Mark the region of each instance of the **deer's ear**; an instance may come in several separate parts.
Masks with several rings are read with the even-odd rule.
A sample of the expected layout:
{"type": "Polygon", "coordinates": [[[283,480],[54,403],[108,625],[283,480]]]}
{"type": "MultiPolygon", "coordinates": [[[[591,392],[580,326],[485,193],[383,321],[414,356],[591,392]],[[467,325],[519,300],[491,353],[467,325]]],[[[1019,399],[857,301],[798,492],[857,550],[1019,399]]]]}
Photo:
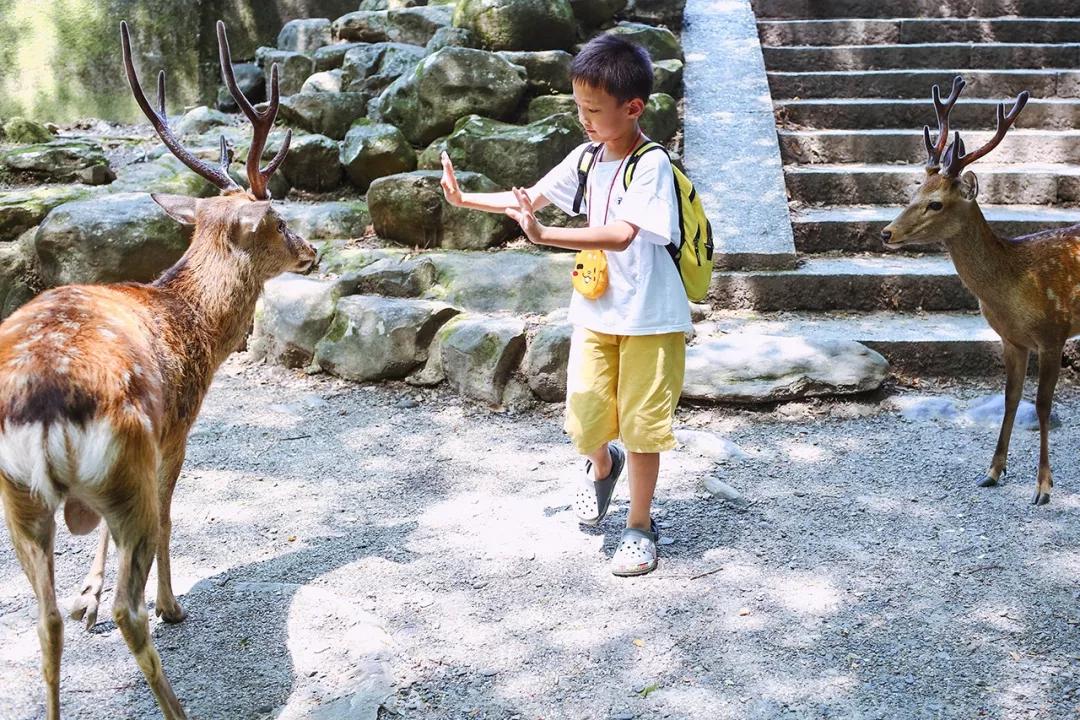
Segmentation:
{"type": "Polygon", "coordinates": [[[151,193],[152,199],[172,218],[184,225],[195,225],[196,199],[186,196],[157,193],[151,193]]]}
{"type": "Polygon", "coordinates": [[[978,194],[979,186],[976,175],[973,172],[969,171],[963,174],[959,181],[959,187],[962,198],[969,201],[975,200],[978,194]]]}
{"type": "Polygon", "coordinates": [[[261,224],[268,213],[271,206],[271,201],[255,201],[247,204],[242,208],[239,214],[238,221],[243,230],[252,235],[256,234],[261,224]]]}

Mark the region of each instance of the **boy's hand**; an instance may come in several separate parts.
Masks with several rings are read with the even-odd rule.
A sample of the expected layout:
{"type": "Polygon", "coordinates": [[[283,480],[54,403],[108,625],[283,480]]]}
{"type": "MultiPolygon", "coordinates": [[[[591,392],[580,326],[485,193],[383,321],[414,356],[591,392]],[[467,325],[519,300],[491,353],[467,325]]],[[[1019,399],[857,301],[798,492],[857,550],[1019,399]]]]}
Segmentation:
{"type": "Polygon", "coordinates": [[[513,192],[518,202],[518,208],[508,208],[504,212],[518,223],[529,241],[535,244],[542,244],[541,233],[544,228],[535,218],[532,202],[524,189],[515,187],[513,192]]]}
{"type": "Polygon", "coordinates": [[[446,201],[452,205],[459,207],[463,205],[463,199],[461,190],[455,175],[453,166],[448,154],[444,151],[441,155],[441,159],[443,170],[443,174],[440,183],[443,190],[446,201]]]}

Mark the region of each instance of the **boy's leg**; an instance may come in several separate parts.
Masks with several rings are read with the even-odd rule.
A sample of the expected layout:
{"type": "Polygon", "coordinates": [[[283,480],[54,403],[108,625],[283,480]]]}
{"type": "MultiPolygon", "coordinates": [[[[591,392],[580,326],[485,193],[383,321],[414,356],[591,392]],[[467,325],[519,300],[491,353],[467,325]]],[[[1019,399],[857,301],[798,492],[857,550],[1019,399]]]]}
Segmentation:
{"type": "Polygon", "coordinates": [[[660,453],[641,453],[629,451],[628,456],[628,470],[630,494],[630,507],[626,523],[626,527],[646,530],[650,530],[651,512],[651,506],[658,478],[660,459],[660,453]]]}
{"type": "Polygon", "coordinates": [[[592,463],[594,480],[598,481],[607,478],[611,471],[613,463],[610,452],[609,443],[605,442],[596,450],[586,454],[586,456],[592,463]]]}
{"type": "Polygon", "coordinates": [[[625,337],[622,345],[618,394],[620,426],[628,452],[631,504],[626,526],[646,530],[650,527],[651,505],[659,473],[660,453],[674,448],[673,417],[682,390],[685,362],[685,337],[683,333],[625,337]]]}

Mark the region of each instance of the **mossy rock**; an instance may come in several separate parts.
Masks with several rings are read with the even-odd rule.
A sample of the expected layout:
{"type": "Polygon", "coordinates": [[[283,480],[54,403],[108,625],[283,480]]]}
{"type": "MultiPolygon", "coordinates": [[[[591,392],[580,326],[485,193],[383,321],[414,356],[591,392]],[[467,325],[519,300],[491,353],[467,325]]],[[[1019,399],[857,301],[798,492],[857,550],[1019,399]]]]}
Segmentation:
{"type": "Polygon", "coordinates": [[[648,51],[653,61],[673,59],[684,60],[682,47],[677,37],[668,28],[650,26],[645,24],[625,21],[619,23],[607,32],[618,35],[640,45],[648,51]]]}
{"type": "Polygon", "coordinates": [[[666,143],[675,135],[679,126],[677,103],[670,95],[655,93],[650,97],[640,121],[641,127],[647,136],[660,143],[666,143]]]}
{"type": "Polygon", "coordinates": [[[13,144],[35,144],[49,142],[55,138],[50,131],[42,124],[16,115],[3,123],[2,131],[0,138],[5,142],[13,144]]]}
{"type": "Polygon", "coordinates": [[[485,48],[492,50],[545,50],[554,49],[569,50],[576,38],[575,18],[569,0],[460,0],[456,5],[453,21],[455,26],[469,29],[485,48]]]}
{"type": "Polygon", "coordinates": [[[417,160],[415,152],[403,134],[394,125],[375,123],[365,119],[356,122],[346,135],[340,149],[340,161],[350,182],[364,192],[376,178],[416,170],[417,160]]]}

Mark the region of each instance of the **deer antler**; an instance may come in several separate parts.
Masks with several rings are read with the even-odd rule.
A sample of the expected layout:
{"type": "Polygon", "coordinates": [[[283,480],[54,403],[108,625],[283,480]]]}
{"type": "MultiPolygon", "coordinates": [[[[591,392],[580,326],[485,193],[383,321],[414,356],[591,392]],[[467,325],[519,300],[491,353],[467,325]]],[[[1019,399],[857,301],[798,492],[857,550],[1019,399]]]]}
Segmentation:
{"type": "Polygon", "coordinates": [[[934,84],[932,88],[932,99],[936,112],[938,124],[938,133],[936,142],[931,142],[929,126],[924,125],[924,142],[928,155],[927,167],[933,168],[939,167],[942,154],[948,141],[949,129],[949,118],[951,111],[966,83],[960,76],[956,76],[953,81],[951,93],[944,104],[940,101],[940,93],[938,85],[934,84]]]}
{"type": "Polygon", "coordinates": [[[965,168],[990,152],[1001,142],[1019,114],[1025,106],[1030,96],[1027,91],[1023,91],[1018,96],[1011,110],[1006,115],[1003,102],[997,105],[996,133],[984,146],[969,155],[964,153],[964,146],[957,131],[954,141],[945,153],[943,174],[952,177],[958,177],[965,168]]]}
{"type": "Polygon", "coordinates": [[[221,139],[221,155],[219,168],[213,168],[184,148],[173,134],[168,125],[165,104],[165,74],[163,70],[158,75],[158,95],[159,111],[154,111],[142,90],[133,65],[128,24],[122,20],[121,27],[123,60],[128,81],[137,104],[150,121],[156,132],[171,153],[192,170],[222,190],[226,191],[239,190],[238,186],[228,173],[229,157],[223,136],[221,139]]]}
{"type": "Polygon", "coordinates": [[[278,153],[264,169],[260,169],[260,160],[269,134],[273,127],[279,104],[278,71],[276,62],[271,69],[269,108],[260,113],[250,103],[239,88],[235,79],[231,56],[224,23],[219,20],[217,24],[220,64],[224,80],[232,97],[253,126],[254,132],[252,143],[247,157],[246,168],[251,192],[257,198],[264,199],[268,198],[267,183],[271,175],[280,165],[288,151],[291,139],[291,130],[287,131],[285,138],[278,153]]]}

